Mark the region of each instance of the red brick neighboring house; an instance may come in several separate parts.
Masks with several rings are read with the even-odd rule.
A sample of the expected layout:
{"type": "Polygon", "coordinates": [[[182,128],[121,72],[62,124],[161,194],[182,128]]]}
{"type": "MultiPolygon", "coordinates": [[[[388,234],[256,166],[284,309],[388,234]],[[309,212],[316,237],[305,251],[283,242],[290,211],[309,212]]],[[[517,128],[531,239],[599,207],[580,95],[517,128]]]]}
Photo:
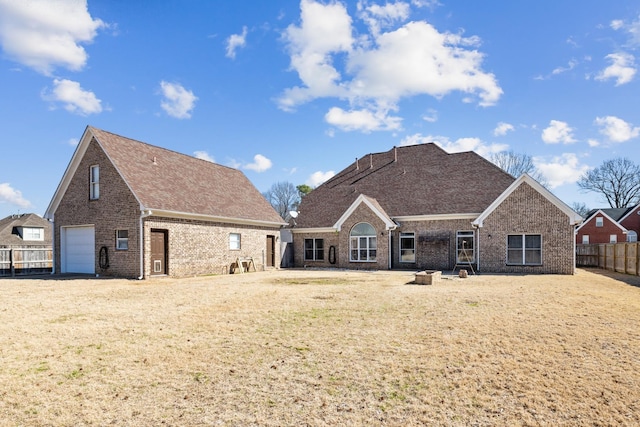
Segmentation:
{"type": "Polygon", "coordinates": [[[586,218],[582,225],[577,229],[576,236],[576,244],[596,244],[609,243],[636,242],[640,228],[640,204],[629,208],[610,208],[594,209],[587,213],[586,218]]]}
{"type": "Polygon", "coordinates": [[[370,269],[423,269],[450,270],[456,267],[472,268],[485,272],[574,274],[575,228],[582,218],[559,199],[526,174],[516,179],[474,152],[449,154],[436,145],[431,143],[397,148],[386,152],[365,155],[303,198],[293,227],[294,265],[370,269]]]}
{"type": "Polygon", "coordinates": [[[146,278],[157,275],[180,276],[228,272],[237,260],[251,260],[257,269],[279,266],[279,229],[285,223],[241,171],[151,145],[91,127],[87,127],[44,216],[53,222],[55,273],[87,273],[132,278],[146,278]]]}

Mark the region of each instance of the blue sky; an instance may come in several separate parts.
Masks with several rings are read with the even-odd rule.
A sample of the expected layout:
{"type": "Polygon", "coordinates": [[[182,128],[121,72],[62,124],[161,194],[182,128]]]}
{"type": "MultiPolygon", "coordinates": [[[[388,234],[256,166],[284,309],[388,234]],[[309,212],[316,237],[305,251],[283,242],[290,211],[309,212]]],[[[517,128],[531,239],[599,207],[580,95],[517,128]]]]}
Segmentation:
{"type": "Polygon", "coordinates": [[[19,212],[44,213],[86,125],[241,169],[261,192],[280,180],[316,186],[366,153],[386,151],[396,146],[435,141],[449,152],[473,150],[487,157],[504,149],[530,155],[556,195],[569,204],[582,201],[590,207],[607,206],[597,194],[580,192],[574,184],[582,173],[611,157],[626,156],[638,164],[640,133],[640,58],[640,5],[637,1],[551,0],[501,2],[410,0],[393,2],[357,1],[228,1],[0,0],[0,121],[2,129],[2,159],[0,170],[0,217],[19,212]]]}

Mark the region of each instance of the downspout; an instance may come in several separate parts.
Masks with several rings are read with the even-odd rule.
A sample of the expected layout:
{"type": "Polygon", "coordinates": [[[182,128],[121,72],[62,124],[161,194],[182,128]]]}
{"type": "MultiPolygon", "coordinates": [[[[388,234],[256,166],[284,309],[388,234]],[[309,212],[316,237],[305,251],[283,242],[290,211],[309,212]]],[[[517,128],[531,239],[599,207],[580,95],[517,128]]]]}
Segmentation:
{"type": "Polygon", "coordinates": [[[392,251],[391,230],[388,230],[388,269],[391,270],[392,268],[392,251]]]}
{"type": "Polygon", "coordinates": [[[477,245],[476,258],[476,271],[480,273],[480,228],[477,224],[472,224],[472,227],[476,230],[477,234],[477,245]]]}
{"type": "Polygon", "coordinates": [[[144,236],[143,219],[152,215],[152,211],[148,210],[141,209],[141,214],[139,220],[139,253],[140,271],[140,275],[137,280],[142,280],[144,277],[144,236]]]}
{"type": "Polygon", "coordinates": [[[55,241],[56,243],[55,236],[55,223],[53,219],[49,219],[49,221],[51,225],[52,247],[52,271],[51,273],[52,275],[56,273],[56,262],[55,241]]]}

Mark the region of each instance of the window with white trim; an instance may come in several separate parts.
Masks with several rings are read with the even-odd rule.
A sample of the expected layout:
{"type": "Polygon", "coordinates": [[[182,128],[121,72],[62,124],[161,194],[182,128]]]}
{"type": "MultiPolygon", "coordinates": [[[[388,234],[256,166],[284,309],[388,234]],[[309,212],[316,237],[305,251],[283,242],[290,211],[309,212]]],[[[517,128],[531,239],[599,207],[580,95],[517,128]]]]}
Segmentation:
{"type": "Polygon", "coordinates": [[[615,234],[611,234],[610,237],[610,243],[614,244],[617,243],[617,235],[615,234]]]}
{"type": "Polygon", "coordinates": [[[90,199],[94,200],[99,198],[99,165],[94,165],[90,167],[90,199]]]}
{"type": "Polygon", "coordinates": [[[375,262],[377,254],[377,238],[375,228],[367,223],[359,223],[353,227],[350,233],[350,261],[355,262],[375,262]]]}
{"type": "Polygon", "coordinates": [[[542,265],[542,254],[541,235],[537,234],[521,234],[516,235],[507,235],[507,265],[542,265]]]}
{"type": "Polygon", "coordinates": [[[632,230],[629,230],[626,237],[627,242],[637,242],[637,241],[638,235],[637,237],[637,232],[632,230]]]}
{"type": "Polygon", "coordinates": [[[586,234],[582,236],[582,244],[589,244],[589,235],[586,234]]]}
{"type": "Polygon", "coordinates": [[[304,239],[304,259],[311,261],[320,261],[324,260],[324,239],[304,239]]]}
{"type": "Polygon", "coordinates": [[[22,236],[23,240],[36,241],[44,241],[44,229],[36,227],[22,227],[22,236]]]}
{"type": "Polygon", "coordinates": [[[457,262],[459,264],[471,264],[475,262],[475,235],[474,231],[458,231],[456,236],[457,262]]]}
{"type": "Polygon", "coordinates": [[[415,246],[415,233],[411,232],[401,232],[399,239],[399,254],[400,252],[399,262],[404,263],[415,263],[416,259],[415,246]]]}
{"type": "Polygon", "coordinates": [[[596,218],[596,227],[603,227],[603,217],[599,217],[601,216],[597,217],[596,218]]]}
{"type": "Polygon", "coordinates": [[[116,230],[116,249],[119,250],[128,250],[128,230],[116,230]]]}
{"type": "Polygon", "coordinates": [[[229,246],[230,250],[240,250],[241,248],[241,234],[239,233],[230,233],[229,238],[229,246]]]}

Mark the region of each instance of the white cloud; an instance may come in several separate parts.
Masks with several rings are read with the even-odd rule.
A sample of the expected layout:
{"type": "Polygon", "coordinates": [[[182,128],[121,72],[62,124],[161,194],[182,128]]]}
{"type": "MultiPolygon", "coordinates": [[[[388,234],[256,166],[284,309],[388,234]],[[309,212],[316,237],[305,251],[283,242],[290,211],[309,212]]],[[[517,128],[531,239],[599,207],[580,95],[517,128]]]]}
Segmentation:
{"type": "Polygon", "coordinates": [[[226,56],[232,59],[235,59],[237,49],[246,46],[246,38],[248,30],[246,26],[244,26],[241,34],[233,34],[227,39],[226,56]]]}
{"type": "Polygon", "coordinates": [[[610,27],[615,30],[618,30],[624,27],[624,22],[621,20],[612,20],[610,24],[610,27]]]}
{"type": "MultiPolygon", "coordinates": [[[[369,121],[383,112],[396,110],[400,99],[425,94],[440,98],[456,90],[466,94],[465,101],[476,99],[481,106],[494,105],[503,93],[494,75],[483,71],[481,67],[484,55],[477,50],[480,41],[478,37],[464,37],[460,34],[442,33],[425,21],[410,22],[394,29],[386,29],[408,18],[407,2],[388,3],[384,6],[371,5],[364,1],[359,2],[359,16],[369,23],[371,32],[355,39],[352,19],[343,3],[335,2],[324,4],[311,0],[301,0],[301,25],[290,25],[283,34],[290,57],[291,69],[297,72],[302,84],[285,90],[277,101],[280,108],[289,111],[304,103],[320,98],[336,98],[348,101],[350,112],[369,112],[369,121]]],[[[347,116],[344,108],[327,113],[335,118],[361,120],[356,114],[347,116]]],[[[362,131],[398,129],[388,125],[367,125],[355,128],[362,131]]]]}
{"type": "Polygon", "coordinates": [[[244,165],[244,169],[252,170],[259,173],[267,170],[271,168],[272,164],[271,160],[260,154],[256,154],[254,157],[254,162],[249,164],[244,165]]]}
{"type": "Polygon", "coordinates": [[[389,27],[398,22],[402,22],[408,19],[410,11],[410,6],[408,3],[400,1],[393,3],[385,3],[385,5],[371,4],[371,5],[366,1],[360,0],[357,5],[359,12],[359,16],[369,27],[373,35],[378,35],[381,29],[389,27]]]}
{"type": "Polygon", "coordinates": [[[590,147],[596,147],[600,146],[600,142],[598,140],[594,139],[588,139],[587,142],[590,147]]]}
{"type": "Polygon", "coordinates": [[[280,108],[287,110],[292,110],[298,105],[319,97],[346,95],[345,89],[336,83],[342,78],[333,65],[332,53],[341,53],[350,51],[353,42],[351,24],[351,18],[348,14],[344,5],[337,3],[324,5],[311,0],[301,0],[301,26],[290,25],[283,34],[283,39],[287,42],[291,60],[291,68],[296,71],[304,86],[286,89],[283,95],[278,101],[280,108]]]}
{"type": "Polygon", "coordinates": [[[549,186],[549,188],[555,188],[565,184],[571,184],[577,182],[582,175],[590,169],[588,165],[581,165],[577,156],[572,153],[565,153],[560,156],[553,157],[549,160],[542,157],[534,157],[533,160],[535,166],[540,172],[549,186]]]}
{"type": "Polygon", "coordinates": [[[317,187],[334,176],[336,172],[332,171],[321,172],[323,171],[317,171],[312,174],[307,180],[305,184],[313,188],[317,187]]]}
{"type": "Polygon", "coordinates": [[[9,203],[17,206],[23,208],[28,208],[32,206],[31,202],[30,202],[23,197],[21,191],[13,189],[9,183],[0,183],[0,203],[9,203]]]}
{"type": "Polygon", "coordinates": [[[570,60],[566,67],[558,67],[553,70],[552,69],[552,74],[555,75],[563,73],[569,71],[573,70],[578,64],[578,60],[573,59],[571,60],[570,60]]]}
{"type": "Polygon", "coordinates": [[[99,19],[93,19],[88,12],[86,0],[32,0],[26,1],[0,0],[0,42],[6,55],[18,62],[46,75],[51,75],[54,68],[59,66],[75,71],[80,70],[86,65],[87,53],[81,45],[92,42],[98,30],[107,25],[99,19]]]}
{"type": "Polygon", "coordinates": [[[600,133],[608,138],[609,141],[614,142],[624,142],[637,137],[640,135],[640,127],[634,127],[630,124],[619,118],[614,116],[608,116],[604,117],[597,117],[594,122],[601,127],[600,133]]]}
{"type": "Polygon", "coordinates": [[[452,141],[448,138],[444,136],[434,136],[432,135],[424,136],[420,134],[416,134],[405,137],[401,142],[400,146],[414,145],[433,142],[449,153],[456,153],[460,152],[473,151],[482,156],[487,157],[494,153],[500,152],[508,149],[508,144],[488,144],[477,138],[470,137],[462,138],[452,141]]]}
{"type": "Polygon", "coordinates": [[[494,137],[495,136],[502,136],[506,135],[509,131],[514,131],[514,126],[508,123],[503,122],[499,122],[493,132],[494,137]]]}
{"type": "Polygon", "coordinates": [[[400,130],[402,118],[389,116],[387,111],[381,111],[373,112],[365,109],[359,110],[344,111],[343,109],[336,107],[332,107],[325,116],[325,120],[330,124],[339,128],[345,131],[353,131],[358,130],[367,133],[379,130],[400,130]]]}
{"type": "Polygon", "coordinates": [[[211,156],[205,151],[195,151],[194,153],[194,157],[214,163],[215,163],[215,159],[211,156]]]}
{"type": "Polygon", "coordinates": [[[568,126],[566,122],[555,120],[551,120],[549,126],[543,130],[542,135],[542,140],[546,143],[550,144],[554,144],[559,143],[568,144],[576,142],[573,133],[574,129],[568,126]]]}
{"type": "Polygon", "coordinates": [[[164,98],[161,102],[161,107],[169,116],[180,119],[191,118],[191,112],[195,106],[195,102],[198,98],[194,95],[192,91],[187,90],[181,85],[177,83],[171,83],[164,81],[160,83],[162,94],[164,98]]]}
{"type": "Polygon", "coordinates": [[[605,81],[614,78],[616,81],[615,86],[619,86],[630,82],[636,74],[637,70],[635,67],[635,59],[633,55],[623,52],[613,53],[605,57],[611,61],[611,65],[596,75],[595,80],[605,81]]]}
{"type": "Polygon", "coordinates": [[[435,123],[438,119],[438,112],[434,109],[428,109],[426,114],[422,116],[422,119],[430,123],[435,123]]]}
{"type": "Polygon", "coordinates": [[[49,93],[45,91],[42,94],[42,98],[48,101],[63,103],[65,109],[69,112],[85,116],[91,114],[96,114],[102,112],[101,100],[97,98],[93,92],[84,90],[78,82],[65,79],[54,79],[53,84],[53,90],[49,93]]]}

